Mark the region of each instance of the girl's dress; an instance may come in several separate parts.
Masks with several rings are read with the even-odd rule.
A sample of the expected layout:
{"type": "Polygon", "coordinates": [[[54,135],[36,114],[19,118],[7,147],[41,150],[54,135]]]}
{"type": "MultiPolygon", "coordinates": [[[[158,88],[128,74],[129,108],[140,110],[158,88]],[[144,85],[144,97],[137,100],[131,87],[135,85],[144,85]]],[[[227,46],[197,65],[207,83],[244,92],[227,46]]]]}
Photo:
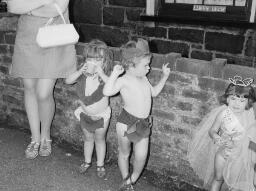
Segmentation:
{"type": "Polygon", "coordinates": [[[190,145],[188,155],[188,159],[192,167],[197,174],[204,182],[205,188],[209,188],[214,174],[214,159],[216,152],[220,152],[225,159],[225,163],[223,171],[223,177],[226,184],[231,188],[243,191],[256,191],[253,184],[254,170],[254,165],[256,161],[256,153],[248,148],[250,141],[256,142],[256,126],[254,113],[253,109],[245,110],[242,115],[242,125],[229,107],[223,105],[211,111],[203,120],[199,125],[199,131],[195,135],[190,145]],[[208,133],[216,118],[216,116],[222,111],[222,120],[220,128],[218,129],[218,133],[223,140],[232,139],[234,143],[234,147],[228,148],[224,145],[219,145],[214,144],[208,133]]]}
{"type": "MultiPolygon", "coordinates": [[[[10,70],[10,74],[14,77],[29,78],[65,78],[76,70],[76,55],[74,45],[63,46],[51,48],[41,48],[37,45],[36,40],[36,36],[39,28],[45,25],[50,18],[39,17],[23,14],[25,15],[21,15],[18,21],[17,32],[14,49],[14,52],[12,60],[12,66],[10,70]]],[[[63,22],[60,16],[56,16],[52,24],[58,24],[63,22]]],[[[68,9],[64,14],[65,19],[67,23],[69,22],[68,13],[68,9]]]]}

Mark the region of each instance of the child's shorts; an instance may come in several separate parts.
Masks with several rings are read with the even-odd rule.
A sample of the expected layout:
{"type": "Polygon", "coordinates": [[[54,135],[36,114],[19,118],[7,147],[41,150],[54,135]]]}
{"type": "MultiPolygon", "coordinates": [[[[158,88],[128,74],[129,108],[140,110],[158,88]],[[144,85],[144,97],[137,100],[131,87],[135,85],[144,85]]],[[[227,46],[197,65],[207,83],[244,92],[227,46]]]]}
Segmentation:
{"type": "Polygon", "coordinates": [[[81,126],[81,128],[83,128],[92,133],[94,133],[96,129],[103,128],[104,126],[104,122],[110,119],[111,113],[111,108],[109,107],[106,108],[106,110],[98,114],[94,115],[90,115],[90,116],[83,112],[83,110],[81,106],[77,108],[74,113],[76,117],[80,122],[81,126]],[[93,119],[93,117],[100,118],[98,119],[93,119]]]}
{"type": "Polygon", "coordinates": [[[118,115],[117,122],[127,125],[127,130],[124,134],[125,137],[126,135],[128,139],[132,142],[136,143],[140,141],[143,138],[149,137],[150,133],[151,133],[152,121],[152,117],[142,118],[137,118],[137,117],[132,115],[129,113],[128,113],[124,108],[119,116],[118,115]]]}

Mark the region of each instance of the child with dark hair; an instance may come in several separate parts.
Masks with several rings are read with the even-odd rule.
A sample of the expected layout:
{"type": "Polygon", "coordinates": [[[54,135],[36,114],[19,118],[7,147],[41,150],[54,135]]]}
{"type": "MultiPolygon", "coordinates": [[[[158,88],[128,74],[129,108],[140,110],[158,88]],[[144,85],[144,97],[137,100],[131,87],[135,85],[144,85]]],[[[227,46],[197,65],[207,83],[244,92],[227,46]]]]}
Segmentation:
{"type": "Polygon", "coordinates": [[[84,49],[83,54],[84,58],[84,62],[81,68],[75,72],[70,75],[66,80],[66,84],[71,84],[77,82],[77,93],[79,97],[78,101],[81,106],[76,109],[75,114],[76,118],[80,121],[81,125],[84,135],[84,153],[85,161],[81,164],[80,169],[80,173],[85,173],[90,166],[91,168],[91,163],[92,155],[94,147],[94,142],[96,147],[97,161],[97,174],[99,178],[104,178],[106,174],[104,165],[104,161],[106,152],[106,135],[109,124],[111,113],[111,109],[109,106],[109,97],[104,95],[103,96],[103,91],[104,83],[107,81],[108,77],[106,74],[111,71],[112,61],[112,55],[110,51],[105,43],[99,40],[95,39],[90,42],[87,48],[84,49]]]}
{"type": "Polygon", "coordinates": [[[240,76],[235,76],[234,79],[230,78],[230,83],[226,89],[221,101],[224,105],[212,110],[203,120],[199,125],[199,130],[195,135],[189,147],[188,159],[192,167],[200,178],[204,180],[204,186],[212,191],[219,191],[224,181],[230,189],[242,191],[255,191],[253,178],[255,173],[254,170],[254,165],[256,161],[256,156],[252,145],[255,145],[256,139],[256,123],[252,106],[255,99],[255,92],[251,85],[253,80],[249,78],[243,80],[240,76]]]}

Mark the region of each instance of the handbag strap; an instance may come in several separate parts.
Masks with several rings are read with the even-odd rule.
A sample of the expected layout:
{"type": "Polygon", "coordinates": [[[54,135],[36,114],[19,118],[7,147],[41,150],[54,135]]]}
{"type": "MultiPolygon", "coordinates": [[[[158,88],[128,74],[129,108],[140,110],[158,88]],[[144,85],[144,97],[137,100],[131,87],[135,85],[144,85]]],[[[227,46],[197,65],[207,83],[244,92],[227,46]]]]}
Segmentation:
{"type": "MultiPolygon", "coordinates": [[[[64,23],[65,25],[66,23],[66,22],[62,12],[58,4],[56,3],[54,3],[54,7],[55,7],[58,13],[61,17],[64,23]]],[[[48,24],[49,26],[50,22],[51,24],[54,18],[50,18],[45,25],[47,26],[48,24]]]]}

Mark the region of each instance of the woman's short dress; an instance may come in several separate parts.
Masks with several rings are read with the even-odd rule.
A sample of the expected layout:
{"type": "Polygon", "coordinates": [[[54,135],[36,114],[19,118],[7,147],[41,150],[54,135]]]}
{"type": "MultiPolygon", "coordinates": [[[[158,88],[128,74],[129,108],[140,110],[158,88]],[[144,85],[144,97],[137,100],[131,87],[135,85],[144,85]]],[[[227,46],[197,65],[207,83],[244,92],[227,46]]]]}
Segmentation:
{"type": "MultiPolygon", "coordinates": [[[[14,53],[12,59],[12,65],[10,71],[11,76],[15,77],[28,78],[47,78],[49,79],[64,78],[76,70],[76,53],[74,45],[61,46],[57,47],[49,48],[40,48],[36,42],[36,37],[39,28],[45,25],[50,18],[39,17],[28,15],[21,15],[18,22],[16,40],[15,39],[14,53]]],[[[54,18],[53,24],[63,23],[63,22],[60,16],[54,18]]],[[[64,14],[67,23],[69,22],[68,15],[68,10],[64,14]]]]}

